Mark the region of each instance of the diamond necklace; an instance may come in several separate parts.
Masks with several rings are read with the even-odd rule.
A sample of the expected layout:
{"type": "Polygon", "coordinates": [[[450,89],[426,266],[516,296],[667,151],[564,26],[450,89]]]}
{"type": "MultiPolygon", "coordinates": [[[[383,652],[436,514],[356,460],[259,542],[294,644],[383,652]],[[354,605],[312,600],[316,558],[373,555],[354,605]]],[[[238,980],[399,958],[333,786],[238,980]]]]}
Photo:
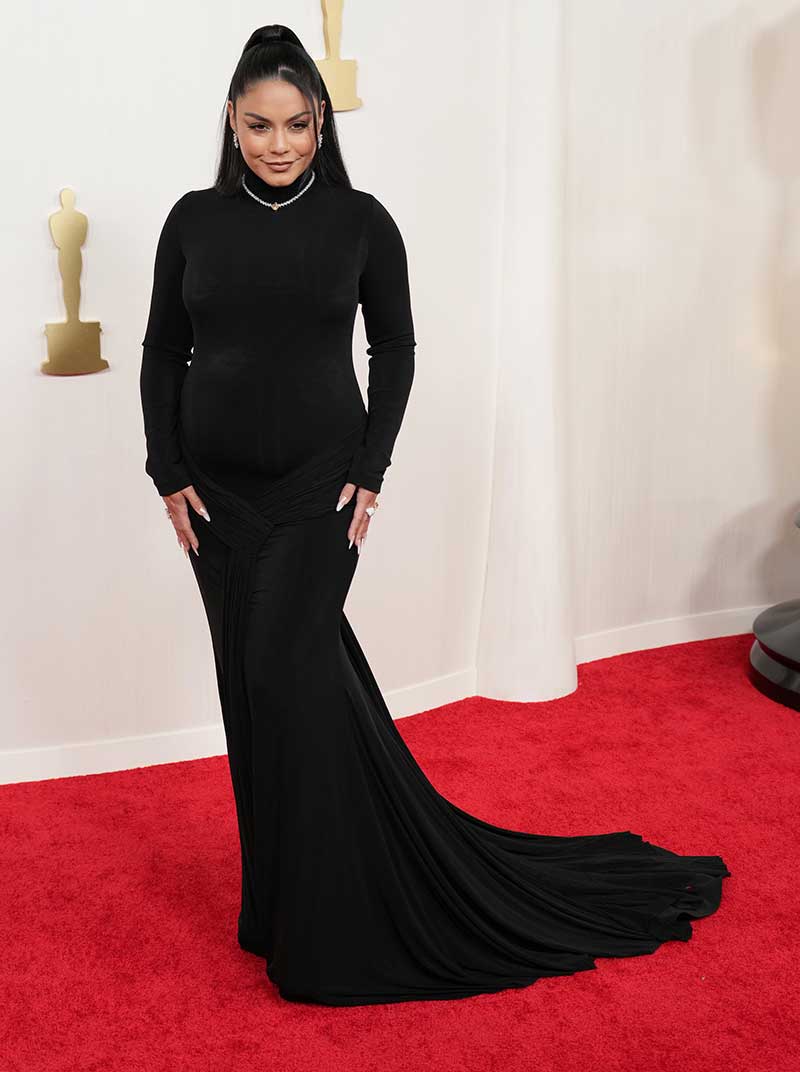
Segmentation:
{"type": "Polygon", "coordinates": [[[268,202],[260,198],[251,191],[247,186],[245,177],[243,174],[241,181],[246,192],[255,200],[261,204],[276,211],[280,208],[286,207],[295,201],[307,191],[313,183],[315,178],[315,172],[311,171],[311,176],[309,180],[301,191],[293,197],[283,202],[268,202]]]}

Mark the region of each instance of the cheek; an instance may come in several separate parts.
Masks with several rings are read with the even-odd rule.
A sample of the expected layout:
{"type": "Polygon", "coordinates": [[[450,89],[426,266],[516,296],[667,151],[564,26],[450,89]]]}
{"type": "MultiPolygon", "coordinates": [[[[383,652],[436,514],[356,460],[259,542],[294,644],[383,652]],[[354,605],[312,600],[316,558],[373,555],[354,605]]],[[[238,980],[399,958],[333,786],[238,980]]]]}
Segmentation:
{"type": "Polygon", "coordinates": [[[299,133],[296,137],[294,143],[297,150],[305,154],[311,152],[315,142],[313,127],[310,127],[299,133]]]}

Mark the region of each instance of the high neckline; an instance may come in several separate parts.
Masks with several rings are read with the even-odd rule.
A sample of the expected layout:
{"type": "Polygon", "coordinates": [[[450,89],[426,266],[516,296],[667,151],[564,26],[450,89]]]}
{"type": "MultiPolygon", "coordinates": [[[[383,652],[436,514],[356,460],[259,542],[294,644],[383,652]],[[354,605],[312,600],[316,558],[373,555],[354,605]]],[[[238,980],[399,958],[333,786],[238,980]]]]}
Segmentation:
{"type": "MultiPolygon", "coordinates": [[[[304,189],[310,178],[313,167],[313,162],[291,183],[284,185],[272,185],[261,177],[242,159],[245,180],[250,191],[257,196],[267,201],[280,203],[290,199],[304,189]]],[[[248,198],[247,192],[242,188],[242,196],[248,198]]]]}

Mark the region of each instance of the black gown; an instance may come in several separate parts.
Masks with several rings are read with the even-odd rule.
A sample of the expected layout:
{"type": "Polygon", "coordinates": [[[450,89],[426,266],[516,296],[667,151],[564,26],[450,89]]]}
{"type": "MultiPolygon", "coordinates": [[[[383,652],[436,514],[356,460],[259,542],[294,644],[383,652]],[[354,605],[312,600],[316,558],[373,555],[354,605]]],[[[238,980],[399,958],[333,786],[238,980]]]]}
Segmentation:
{"type": "MultiPolygon", "coordinates": [[[[360,557],[346,538],[356,498],[337,513],[339,491],[348,480],[377,492],[383,483],[412,386],[415,346],[405,248],[395,222],[375,196],[352,188],[326,186],[317,178],[295,203],[275,212],[241,191],[227,198],[212,188],[188,192],[170,209],[159,242],[140,374],[148,473],[162,496],[193,484],[211,516],[210,524],[190,510],[201,554],[189,553],[211,632],[241,850],[241,902],[237,938],[242,948],[266,959],[266,972],[285,999],[339,1005],[459,998],[529,985],[539,978],[593,969],[595,957],[649,954],[667,939],[689,940],[694,920],[717,910],[727,867],[718,855],[680,856],[627,830],[578,836],[541,835],[494,826],[457,807],[434,788],[403,741],[342,608],[360,557]],[[352,362],[352,331],[359,303],[369,344],[368,408],[364,405],[352,362]]],[[[284,201],[307,186],[310,169],[288,187],[271,187],[247,167],[248,187],[262,199],[284,201]]]]}

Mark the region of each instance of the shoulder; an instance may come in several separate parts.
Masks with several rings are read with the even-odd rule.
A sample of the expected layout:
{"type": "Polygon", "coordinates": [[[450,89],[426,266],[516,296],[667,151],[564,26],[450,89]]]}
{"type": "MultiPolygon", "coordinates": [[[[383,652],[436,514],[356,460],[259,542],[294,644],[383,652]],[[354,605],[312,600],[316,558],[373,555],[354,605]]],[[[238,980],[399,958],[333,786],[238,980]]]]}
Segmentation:
{"type": "Polygon", "coordinates": [[[376,195],[371,192],[359,189],[353,188],[347,191],[356,204],[358,204],[365,216],[371,219],[390,217],[390,213],[387,207],[376,195]]]}
{"type": "Polygon", "coordinates": [[[357,209],[357,214],[361,221],[363,234],[368,244],[378,247],[384,247],[389,244],[402,245],[403,241],[400,229],[393,213],[387,206],[386,202],[372,192],[353,188],[339,188],[349,196],[349,200],[357,209]]]}
{"type": "Polygon", "coordinates": [[[188,242],[193,234],[203,229],[210,215],[209,208],[213,199],[219,197],[214,189],[210,189],[186,191],[174,200],[164,215],[159,242],[165,248],[181,249],[185,251],[188,242]]]}
{"type": "Polygon", "coordinates": [[[317,209],[334,222],[335,233],[344,234],[354,237],[365,249],[369,244],[376,204],[376,200],[371,193],[351,186],[335,185],[320,182],[315,196],[311,191],[317,209]]]}
{"type": "Polygon", "coordinates": [[[405,255],[405,245],[401,230],[393,213],[387,206],[384,200],[378,198],[375,194],[360,191],[364,200],[364,209],[366,216],[366,222],[365,231],[369,248],[373,251],[373,255],[384,256],[405,255]]]}
{"type": "Polygon", "coordinates": [[[208,207],[223,201],[227,199],[212,185],[207,188],[186,191],[174,202],[171,211],[185,214],[208,207]]]}
{"type": "Polygon", "coordinates": [[[359,216],[366,218],[370,210],[370,195],[358,189],[349,186],[337,185],[332,185],[322,182],[317,182],[317,196],[325,201],[326,206],[338,212],[344,212],[353,217],[359,216]]]}
{"type": "Polygon", "coordinates": [[[188,204],[210,199],[209,195],[217,192],[212,188],[200,190],[190,190],[183,193],[173,202],[171,211],[180,210],[188,204]]]}
{"type": "Polygon", "coordinates": [[[207,188],[187,191],[177,200],[174,207],[179,211],[185,214],[196,210],[200,210],[221,200],[222,196],[214,186],[207,188]]]}
{"type": "Polygon", "coordinates": [[[212,189],[208,190],[191,190],[184,193],[177,198],[171,205],[166,214],[166,222],[179,224],[186,214],[187,209],[207,203],[209,199],[208,195],[216,192],[212,189]]]}
{"type": "Polygon", "coordinates": [[[321,188],[327,196],[337,203],[337,207],[355,210],[366,220],[389,216],[389,212],[385,205],[371,192],[353,187],[323,185],[321,188]]]}
{"type": "Polygon", "coordinates": [[[203,228],[216,214],[225,198],[213,187],[186,191],[175,200],[168,212],[165,225],[175,228],[183,238],[199,228],[203,228]]]}

